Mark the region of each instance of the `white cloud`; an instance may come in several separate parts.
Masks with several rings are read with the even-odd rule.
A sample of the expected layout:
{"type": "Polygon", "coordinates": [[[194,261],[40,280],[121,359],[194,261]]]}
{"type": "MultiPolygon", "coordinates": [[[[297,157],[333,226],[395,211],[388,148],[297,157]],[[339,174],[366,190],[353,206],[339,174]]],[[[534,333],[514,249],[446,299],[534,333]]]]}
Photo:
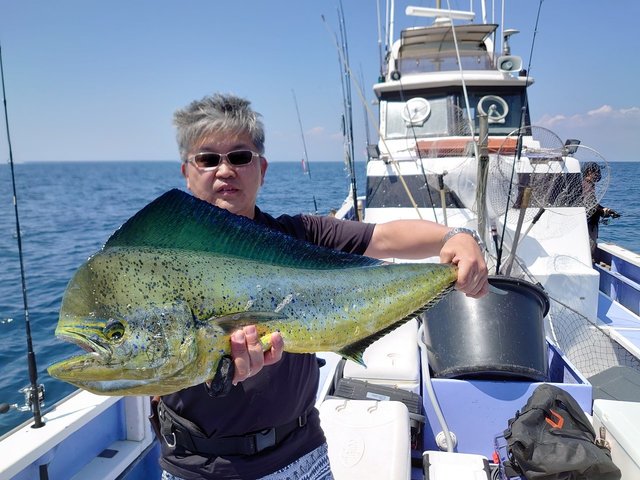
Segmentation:
{"type": "Polygon", "coordinates": [[[321,126],[317,126],[308,130],[307,134],[311,136],[321,136],[325,135],[325,128],[321,126]]]}
{"type": "Polygon", "coordinates": [[[592,116],[610,116],[614,110],[611,106],[608,105],[604,105],[599,108],[594,110],[592,110],[587,112],[587,115],[592,116]]]}
{"type": "Polygon", "coordinates": [[[572,138],[582,139],[582,144],[589,146],[597,150],[609,161],[617,161],[640,160],[640,107],[630,107],[617,109],[605,104],[598,108],[569,116],[561,114],[551,115],[544,115],[532,124],[553,130],[561,139],[572,138]]]}

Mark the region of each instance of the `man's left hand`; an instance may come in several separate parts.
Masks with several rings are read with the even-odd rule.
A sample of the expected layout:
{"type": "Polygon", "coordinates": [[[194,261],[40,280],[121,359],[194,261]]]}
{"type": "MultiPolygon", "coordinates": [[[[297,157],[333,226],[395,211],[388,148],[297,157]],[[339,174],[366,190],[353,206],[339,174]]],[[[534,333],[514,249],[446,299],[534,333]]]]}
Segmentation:
{"type": "Polygon", "coordinates": [[[440,252],[440,259],[442,263],[452,263],[458,266],[458,277],[455,288],[465,293],[468,297],[479,298],[487,294],[489,290],[488,275],[488,270],[481,250],[475,239],[470,235],[464,233],[460,233],[452,237],[445,243],[440,252]]]}

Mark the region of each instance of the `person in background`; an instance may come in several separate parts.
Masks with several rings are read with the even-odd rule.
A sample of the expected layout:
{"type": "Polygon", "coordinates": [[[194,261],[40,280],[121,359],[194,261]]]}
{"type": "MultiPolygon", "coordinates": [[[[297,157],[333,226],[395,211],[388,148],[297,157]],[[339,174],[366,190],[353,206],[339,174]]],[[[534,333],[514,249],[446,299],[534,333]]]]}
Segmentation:
{"type": "Polygon", "coordinates": [[[614,210],[603,206],[599,204],[596,195],[596,185],[601,179],[601,167],[595,162],[587,162],[582,165],[582,189],[584,205],[587,205],[587,222],[592,259],[596,251],[600,220],[604,218],[617,218],[622,216],[614,210]]]}
{"type": "MultiPolygon", "coordinates": [[[[156,399],[162,450],[160,461],[164,480],[201,478],[326,479],[332,478],[325,439],[314,403],[319,380],[318,360],[314,354],[292,354],[283,352],[284,343],[279,333],[272,334],[272,348],[264,353],[254,326],[239,328],[231,337],[230,371],[222,380],[224,389],[213,388],[211,383],[196,386],[156,399]]],[[[472,297],[480,297],[488,292],[488,274],[482,251],[471,231],[460,230],[421,220],[401,220],[377,225],[337,219],[329,216],[304,215],[272,217],[255,206],[258,192],[264,181],[268,166],[265,156],[265,135],[260,115],[251,108],[248,100],[233,95],[215,94],[194,102],[175,113],[174,118],[186,187],[198,198],[286,234],[323,246],[378,258],[421,258],[439,255],[441,261],[457,264],[459,271],[456,288],[472,297]]],[[[213,385],[217,385],[220,378],[214,378],[213,385]]]]}

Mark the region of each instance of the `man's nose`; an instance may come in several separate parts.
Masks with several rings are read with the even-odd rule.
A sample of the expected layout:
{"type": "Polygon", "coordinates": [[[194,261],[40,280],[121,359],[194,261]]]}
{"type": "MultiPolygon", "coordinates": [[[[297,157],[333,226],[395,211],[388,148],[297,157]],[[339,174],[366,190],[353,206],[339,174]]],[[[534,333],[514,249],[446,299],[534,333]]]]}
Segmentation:
{"type": "Polygon", "coordinates": [[[234,167],[229,163],[227,158],[223,157],[220,161],[216,173],[218,176],[225,177],[235,176],[236,172],[234,167]]]}

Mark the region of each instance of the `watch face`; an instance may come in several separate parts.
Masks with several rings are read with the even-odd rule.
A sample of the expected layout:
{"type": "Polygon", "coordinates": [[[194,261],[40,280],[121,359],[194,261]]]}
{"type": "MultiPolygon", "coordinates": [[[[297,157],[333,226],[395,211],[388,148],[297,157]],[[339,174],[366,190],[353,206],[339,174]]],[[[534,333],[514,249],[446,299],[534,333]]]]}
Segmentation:
{"type": "Polygon", "coordinates": [[[430,104],[425,98],[419,97],[414,97],[407,101],[403,110],[402,115],[403,119],[408,123],[412,125],[424,124],[430,113],[430,104]]]}

